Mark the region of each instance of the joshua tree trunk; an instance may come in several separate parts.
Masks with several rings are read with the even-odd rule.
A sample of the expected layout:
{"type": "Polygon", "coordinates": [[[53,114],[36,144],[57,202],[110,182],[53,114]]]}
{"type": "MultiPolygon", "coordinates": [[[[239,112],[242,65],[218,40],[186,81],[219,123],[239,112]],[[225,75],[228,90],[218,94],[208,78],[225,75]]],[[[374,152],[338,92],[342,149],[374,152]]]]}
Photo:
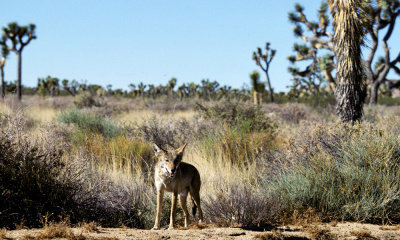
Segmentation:
{"type": "Polygon", "coordinates": [[[362,35],[362,28],[359,19],[358,12],[360,4],[358,0],[328,0],[329,5],[333,20],[335,33],[334,37],[335,53],[337,60],[337,77],[338,83],[336,89],[336,99],[337,103],[336,110],[342,121],[353,123],[357,121],[360,121],[363,113],[363,104],[364,100],[362,70],[361,53],[362,35]]]}
{"type": "Polygon", "coordinates": [[[266,77],[269,90],[270,102],[274,102],[273,94],[273,90],[271,86],[270,80],[268,72],[268,68],[267,66],[266,77]]]}
{"type": "Polygon", "coordinates": [[[22,98],[22,83],[21,85],[22,79],[21,80],[22,66],[22,51],[20,51],[17,53],[18,63],[18,68],[17,83],[16,85],[17,89],[17,93],[18,101],[20,102],[22,98]]]}
{"type": "Polygon", "coordinates": [[[6,85],[5,87],[4,72],[4,66],[0,66],[1,83],[1,98],[4,99],[5,97],[5,89],[6,85]]]}
{"type": "Polygon", "coordinates": [[[254,91],[253,94],[253,102],[255,106],[259,105],[259,96],[257,95],[259,95],[257,91],[254,91]]]}

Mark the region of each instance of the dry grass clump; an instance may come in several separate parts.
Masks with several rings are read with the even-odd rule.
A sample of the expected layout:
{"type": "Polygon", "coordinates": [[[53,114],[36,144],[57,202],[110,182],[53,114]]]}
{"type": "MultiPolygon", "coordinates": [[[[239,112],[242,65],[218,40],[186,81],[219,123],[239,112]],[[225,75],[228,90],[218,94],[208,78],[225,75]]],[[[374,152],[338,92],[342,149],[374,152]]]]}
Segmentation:
{"type": "Polygon", "coordinates": [[[259,108],[252,106],[244,106],[237,102],[219,102],[213,105],[205,106],[198,104],[198,111],[203,118],[215,121],[213,131],[209,131],[204,137],[199,138],[202,151],[208,161],[213,162],[216,158],[237,166],[246,166],[261,160],[267,159],[274,146],[275,135],[277,127],[275,123],[265,116],[265,113],[259,108]]]}
{"type": "Polygon", "coordinates": [[[171,113],[179,111],[187,111],[193,108],[193,104],[192,103],[187,101],[183,102],[184,101],[177,101],[169,98],[164,101],[160,102],[156,101],[145,104],[148,106],[147,109],[160,113],[171,113]]]}
{"type": "Polygon", "coordinates": [[[374,237],[371,232],[371,231],[364,229],[360,229],[362,230],[351,231],[350,234],[356,237],[358,238],[356,239],[369,240],[374,240],[379,238],[374,237]]]}
{"type": "Polygon", "coordinates": [[[130,127],[127,129],[132,137],[137,137],[149,142],[155,142],[160,146],[166,149],[171,148],[177,148],[185,143],[193,143],[213,129],[213,126],[209,122],[199,121],[194,120],[190,122],[185,119],[165,119],[153,117],[145,122],[141,123],[132,123],[130,127]]]}
{"type": "Polygon", "coordinates": [[[263,105],[263,110],[269,115],[276,115],[280,121],[282,121],[286,123],[299,124],[301,120],[309,119],[311,117],[310,114],[311,110],[307,107],[303,105],[297,104],[286,104],[282,105],[274,104],[265,104],[267,105],[263,105]]]}
{"type": "Polygon", "coordinates": [[[101,134],[94,134],[92,135],[87,135],[74,145],[74,151],[83,151],[86,159],[90,160],[91,165],[104,173],[120,174],[122,173],[127,176],[141,176],[147,180],[152,176],[152,171],[155,161],[151,145],[149,143],[137,138],[130,138],[126,136],[119,136],[109,139],[104,138],[101,134]]]}
{"type": "Polygon", "coordinates": [[[88,108],[96,106],[101,106],[101,105],[100,101],[96,100],[94,95],[88,91],[84,91],[75,96],[73,103],[78,108],[88,108]]]}
{"type": "MultiPolygon", "coordinates": [[[[98,239],[93,237],[86,236],[80,231],[73,230],[70,223],[68,219],[64,219],[63,221],[57,222],[44,223],[43,227],[40,232],[34,235],[25,235],[21,238],[26,240],[35,239],[43,240],[52,239],[60,239],[75,240],[98,239]]],[[[81,227],[90,232],[98,232],[95,224],[90,223],[86,225],[85,224],[81,227]]],[[[117,239],[115,238],[111,238],[108,237],[100,239],[117,239]]]]}
{"type": "Polygon", "coordinates": [[[400,229],[400,225],[387,225],[383,226],[380,226],[379,229],[382,230],[391,230],[395,231],[400,229]]]}
{"type": "Polygon", "coordinates": [[[243,129],[249,131],[255,131],[268,129],[272,129],[276,127],[274,123],[270,119],[265,116],[265,112],[259,107],[255,107],[254,105],[246,105],[242,102],[232,101],[222,101],[211,104],[203,105],[199,103],[196,104],[196,109],[201,117],[215,121],[221,122],[226,124],[231,127],[235,127],[239,129],[243,129]]]}
{"type": "Polygon", "coordinates": [[[7,231],[5,228],[2,228],[0,231],[0,239],[6,239],[7,231]]]}
{"type": "Polygon", "coordinates": [[[247,186],[232,185],[225,189],[221,189],[214,195],[209,195],[205,200],[205,204],[204,208],[205,214],[210,220],[213,223],[223,226],[236,226],[265,227],[270,226],[275,223],[280,212],[280,205],[277,199],[261,193],[257,193],[254,188],[247,186]]]}
{"type": "Polygon", "coordinates": [[[86,239],[85,238],[82,234],[78,235],[75,235],[70,227],[70,223],[67,221],[61,221],[57,223],[46,223],[41,230],[35,237],[35,239],[55,239],[64,238],[70,240],[86,239]]]}
{"type": "Polygon", "coordinates": [[[280,232],[275,231],[273,232],[261,233],[256,235],[255,238],[257,240],[310,240],[310,238],[303,236],[298,236],[284,235],[284,234],[280,232]]]}
{"type": "MultiPolygon", "coordinates": [[[[278,232],[267,232],[269,233],[265,233],[257,234],[255,237],[256,240],[284,240],[286,239],[284,235],[282,233],[278,232]]],[[[308,238],[305,239],[308,240],[308,238]]]]}
{"type": "Polygon", "coordinates": [[[205,159],[212,162],[216,159],[219,159],[237,166],[245,167],[258,161],[259,160],[265,160],[270,154],[274,141],[274,129],[268,129],[257,132],[244,130],[230,127],[226,125],[222,125],[221,127],[213,132],[211,132],[200,140],[200,145],[205,159]]]}
{"type": "Polygon", "coordinates": [[[307,226],[311,225],[314,226],[314,225],[322,222],[321,214],[316,212],[315,210],[310,207],[306,209],[294,210],[295,211],[289,213],[287,212],[283,213],[283,214],[280,218],[283,224],[291,224],[301,226],[307,226]]]}
{"type": "Polygon", "coordinates": [[[99,225],[95,222],[93,221],[88,223],[86,222],[85,222],[81,224],[81,228],[82,228],[88,232],[96,232],[96,233],[100,232],[99,227],[99,225]]]}
{"type": "Polygon", "coordinates": [[[330,232],[330,229],[326,227],[322,227],[314,225],[307,225],[304,230],[305,232],[310,234],[312,238],[312,239],[319,240],[333,240],[338,239],[337,236],[336,236],[330,232]]]}

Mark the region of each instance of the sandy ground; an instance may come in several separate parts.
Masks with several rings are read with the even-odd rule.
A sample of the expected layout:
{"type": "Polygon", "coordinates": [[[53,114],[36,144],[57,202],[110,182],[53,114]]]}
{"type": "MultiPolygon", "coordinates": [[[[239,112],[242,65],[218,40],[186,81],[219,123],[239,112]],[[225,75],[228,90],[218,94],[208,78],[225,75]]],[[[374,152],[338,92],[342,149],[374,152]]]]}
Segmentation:
{"type": "MultiPolygon", "coordinates": [[[[178,239],[194,239],[198,240],[203,239],[288,239],[400,239],[400,226],[385,226],[368,224],[354,223],[338,223],[336,224],[325,224],[309,225],[305,227],[299,226],[290,226],[280,227],[272,231],[252,231],[239,228],[213,228],[213,227],[201,229],[177,230],[151,230],[120,228],[99,228],[94,231],[89,231],[82,228],[73,228],[71,229],[76,239],[147,239],[151,240],[178,239]]],[[[43,229],[24,229],[3,232],[0,238],[7,239],[38,239],[43,229]]],[[[41,239],[48,239],[42,235],[41,239]]],[[[67,240],[72,238],[63,238],[67,240]]]]}

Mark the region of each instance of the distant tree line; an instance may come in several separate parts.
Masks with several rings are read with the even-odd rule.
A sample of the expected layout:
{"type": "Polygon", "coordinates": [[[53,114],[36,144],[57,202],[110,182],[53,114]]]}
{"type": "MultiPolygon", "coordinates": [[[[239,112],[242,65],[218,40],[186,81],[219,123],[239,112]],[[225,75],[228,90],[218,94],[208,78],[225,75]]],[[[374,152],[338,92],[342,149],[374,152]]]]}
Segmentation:
{"type": "Polygon", "coordinates": [[[199,84],[193,82],[189,83],[184,83],[178,86],[176,78],[172,78],[164,85],[145,84],[142,82],[129,84],[129,90],[117,89],[113,89],[111,85],[107,85],[105,88],[96,84],[88,84],[85,82],[79,82],[75,80],[71,80],[65,79],[61,80],[55,77],[48,76],[44,78],[38,78],[37,86],[33,91],[43,97],[48,96],[52,97],[57,96],[74,96],[83,92],[88,92],[94,95],[101,96],[116,96],[136,98],[148,98],[155,99],[161,97],[167,97],[182,100],[190,98],[197,98],[207,100],[217,100],[223,98],[233,98],[245,100],[249,98],[248,96],[250,91],[246,88],[236,89],[226,85],[222,86],[216,81],[211,81],[208,79],[201,80],[199,84]]]}

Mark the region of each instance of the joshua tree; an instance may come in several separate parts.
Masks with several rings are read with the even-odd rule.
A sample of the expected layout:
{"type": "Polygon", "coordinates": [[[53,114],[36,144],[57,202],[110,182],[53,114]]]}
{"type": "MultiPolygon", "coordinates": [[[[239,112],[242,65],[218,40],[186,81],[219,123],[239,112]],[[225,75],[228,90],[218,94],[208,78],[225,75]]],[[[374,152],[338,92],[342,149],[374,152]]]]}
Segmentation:
{"type": "Polygon", "coordinates": [[[22,95],[22,83],[21,85],[22,79],[22,52],[25,47],[30,43],[32,39],[36,39],[35,30],[35,25],[31,24],[28,26],[20,26],[15,22],[11,22],[13,23],[9,23],[7,27],[3,27],[3,34],[5,38],[5,43],[4,41],[3,46],[7,46],[8,39],[11,43],[11,47],[9,47],[9,50],[17,54],[18,64],[17,87],[17,93],[18,101],[21,101],[22,95]]]}
{"type": "Polygon", "coordinates": [[[215,95],[217,90],[220,85],[217,81],[211,81],[208,79],[202,79],[201,82],[201,86],[200,88],[201,92],[201,96],[205,99],[209,100],[210,98],[211,97],[215,95]]]}
{"type": "Polygon", "coordinates": [[[37,89],[38,92],[41,97],[45,97],[46,95],[46,94],[48,87],[47,82],[45,78],[38,78],[37,89]]]}
{"type": "Polygon", "coordinates": [[[130,94],[135,97],[136,97],[137,93],[136,85],[132,83],[128,86],[130,89],[130,94]]]}
{"type": "Polygon", "coordinates": [[[172,97],[174,94],[174,89],[176,85],[177,81],[177,79],[176,78],[172,78],[168,81],[167,88],[169,93],[172,97]]]}
{"type": "Polygon", "coordinates": [[[353,123],[360,120],[362,116],[362,111],[364,99],[363,86],[362,62],[361,55],[361,47],[363,40],[363,30],[361,22],[360,11],[362,14],[361,1],[359,0],[328,0],[330,11],[333,18],[334,33],[334,44],[335,54],[337,61],[337,76],[336,99],[337,103],[336,110],[342,121],[353,123]]]}
{"type": "Polygon", "coordinates": [[[183,98],[183,97],[187,97],[189,93],[188,87],[187,87],[185,83],[182,84],[182,85],[178,87],[178,92],[181,102],[183,98]]]}
{"type": "Polygon", "coordinates": [[[48,76],[46,80],[47,80],[49,90],[51,98],[52,97],[53,97],[59,94],[59,90],[60,88],[59,83],[59,79],[57,78],[52,77],[48,76]]]}
{"type": "Polygon", "coordinates": [[[218,100],[222,98],[229,97],[231,94],[232,89],[231,86],[223,85],[225,86],[220,87],[217,91],[217,98],[218,100]]]}
{"type": "Polygon", "coordinates": [[[250,74],[250,76],[251,82],[253,95],[253,99],[254,105],[259,105],[261,102],[261,94],[265,87],[265,85],[259,81],[260,77],[259,72],[255,70],[250,74]]]}
{"type": "MultiPolygon", "coordinates": [[[[394,50],[388,45],[388,41],[392,35],[396,20],[400,14],[400,0],[371,0],[369,1],[363,1],[359,3],[363,10],[363,14],[359,14],[358,16],[364,29],[364,33],[368,38],[369,48],[367,48],[367,53],[361,61],[363,69],[366,74],[367,82],[370,87],[370,104],[377,104],[377,99],[379,86],[387,80],[387,75],[391,69],[400,75],[400,52],[396,53],[394,58],[389,56],[394,50]],[[377,59],[377,51],[380,42],[383,50],[384,56],[377,59]],[[383,33],[383,38],[379,38],[379,33],[383,33]]],[[[310,74],[318,68],[315,67],[319,66],[319,70],[323,72],[333,91],[338,80],[333,75],[333,71],[336,67],[334,56],[335,47],[334,40],[334,33],[329,31],[330,22],[327,13],[328,6],[325,0],[323,1],[319,10],[319,22],[310,21],[304,14],[304,9],[301,5],[296,4],[294,12],[289,13],[289,18],[296,26],[294,30],[295,35],[301,38],[307,44],[295,44],[294,48],[297,53],[297,56],[290,56],[289,60],[293,62],[310,60],[311,62],[304,70],[298,71],[298,75],[303,76],[310,74]],[[328,50],[328,53],[325,52],[323,56],[319,55],[321,49],[328,50]]]]}
{"type": "Polygon", "coordinates": [[[46,97],[45,96],[48,92],[52,98],[53,97],[59,94],[60,87],[59,83],[59,79],[54,77],[49,76],[45,78],[38,78],[37,90],[42,97],[46,97]]]}
{"type": "Polygon", "coordinates": [[[63,79],[62,81],[62,85],[65,92],[69,93],[70,95],[75,96],[77,91],[78,84],[77,81],[73,80],[71,82],[67,79],[63,79]]]}
{"type": "Polygon", "coordinates": [[[144,96],[145,88],[148,86],[146,85],[141,82],[138,84],[138,88],[139,94],[143,99],[144,96]]]}
{"type": "Polygon", "coordinates": [[[154,99],[156,94],[156,88],[154,84],[149,84],[148,87],[148,91],[147,91],[149,96],[154,99]]]}
{"type": "Polygon", "coordinates": [[[190,83],[189,83],[187,87],[190,95],[192,96],[190,97],[196,97],[194,96],[198,95],[198,93],[199,85],[196,84],[192,82],[190,83]]]}
{"type": "Polygon", "coordinates": [[[269,68],[272,61],[276,53],[276,50],[272,49],[270,49],[270,44],[268,41],[266,44],[265,50],[265,54],[262,53],[262,49],[261,48],[257,48],[257,52],[253,52],[253,59],[260,68],[265,72],[268,86],[269,90],[270,100],[272,102],[274,102],[273,95],[273,90],[271,86],[269,75],[269,68]],[[264,61],[265,65],[264,67],[262,62],[264,61]]]}
{"type": "MultiPolygon", "coordinates": [[[[2,46],[1,50],[0,68],[1,84],[1,93],[0,93],[2,98],[4,99],[5,98],[6,82],[5,84],[4,74],[4,70],[6,59],[9,53],[8,47],[2,46]]],[[[1,42],[1,38],[0,40],[1,42]]]]}
{"type": "Polygon", "coordinates": [[[69,81],[68,79],[64,79],[63,81],[62,79],[62,84],[64,91],[65,91],[71,95],[74,96],[76,95],[78,90],[79,84],[76,80],[69,81]]]}

